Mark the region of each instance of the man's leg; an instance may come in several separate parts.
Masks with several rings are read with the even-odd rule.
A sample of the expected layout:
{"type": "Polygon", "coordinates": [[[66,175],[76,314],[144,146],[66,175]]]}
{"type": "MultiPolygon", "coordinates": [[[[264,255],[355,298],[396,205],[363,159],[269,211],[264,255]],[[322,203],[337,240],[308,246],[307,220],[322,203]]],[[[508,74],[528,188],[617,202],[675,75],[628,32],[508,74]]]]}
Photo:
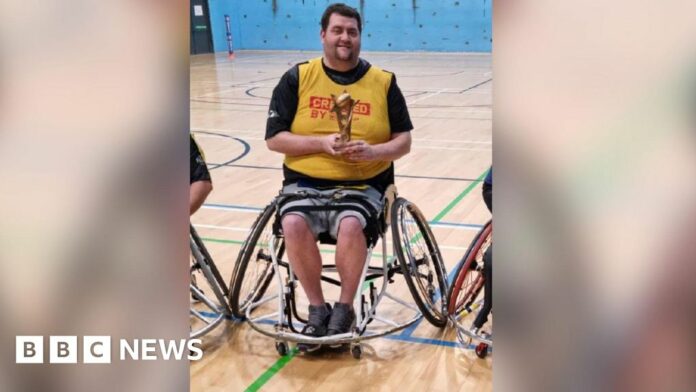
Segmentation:
{"type": "Polygon", "coordinates": [[[323,306],[325,302],[321,286],[321,276],[322,262],[317,243],[306,221],[302,216],[295,214],[287,214],[282,219],[282,225],[286,249],[290,262],[294,271],[301,283],[311,305],[318,306],[323,306]]]}
{"type": "MultiPolygon", "coordinates": [[[[285,239],[286,250],[294,272],[297,276],[310,302],[308,314],[308,321],[302,330],[302,334],[313,337],[325,336],[327,332],[327,324],[331,315],[331,307],[325,304],[321,284],[321,279],[322,262],[317,243],[304,217],[294,214],[288,214],[283,217],[281,222],[285,239]]],[[[321,345],[317,344],[299,343],[297,347],[302,352],[311,352],[319,349],[321,345]]]]}
{"type": "Polygon", "coordinates": [[[483,274],[485,278],[484,285],[484,303],[482,308],[479,312],[473,324],[473,328],[479,329],[488,321],[488,317],[492,309],[492,244],[484,254],[484,267],[483,274]]]}
{"type": "Polygon", "coordinates": [[[366,241],[360,220],[353,216],[348,216],[341,219],[338,224],[336,255],[336,265],[341,281],[341,292],[339,300],[335,305],[328,323],[328,335],[340,334],[349,332],[356,318],[353,308],[353,300],[357,290],[366,258],[366,241]]]}
{"type": "Polygon", "coordinates": [[[337,238],[336,255],[336,265],[341,281],[341,292],[339,300],[340,303],[347,304],[352,307],[354,297],[356,293],[364,264],[366,260],[367,249],[366,240],[361,223],[356,217],[349,216],[344,218],[340,221],[337,238]]]}

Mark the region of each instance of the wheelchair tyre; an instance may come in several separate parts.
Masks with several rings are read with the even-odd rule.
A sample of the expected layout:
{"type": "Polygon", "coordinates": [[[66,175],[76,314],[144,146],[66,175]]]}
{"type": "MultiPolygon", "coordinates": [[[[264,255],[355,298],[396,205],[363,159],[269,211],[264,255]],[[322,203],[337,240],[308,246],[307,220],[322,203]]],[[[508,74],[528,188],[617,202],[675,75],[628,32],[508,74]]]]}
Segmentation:
{"type": "Polygon", "coordinates": [[[362,354],[362,349],[360,345],[355,345],[351,347],[351,355],[352,355],[354,359],[360,359],[362,354]]]}
{"type": "Polygon", "coordinates": [[[477,234],[467,250],[454,275],[455,277],[448,291],[448,313],[454,316],[470,306],[479,294],[483,287],[484,277],[482,272],[483,262],[483,255],[492,242],[492,221],[489,221],[477,234]]]}
{"type": "Polygon", "coordinates": [[[229,296],[229,289],[227,285],[225,285],[224,281],[218,269],[204,244],[194,227],[190,224],[190,235],[194,242],[196,246],[199,250],[205,259],[205,261],[209,266],[212,273],[217,284],[224,294],[224,296],[229,296]]]}
{"type": "MultiPolygon", "coordinates": [[[[275,203],[270,203],[257,218],[237,257],[230,285],[229,305],[233,315],[238,318],[243,319],[247,308],[250,304],[259,300],[264,294],[273,279],[274,273],[272,262],[267,246],[270,237],[274,235],[272,226],[275,209],[275,203]]],[[[281,239],[277,244],[276,252],[277,260],[281,259],[284,252],[284,244],[281,239]]]]}
{"type": "Polygon", "coordinates": [[[443,304],[447,290],[446,274],[438,246],[427,222],[420,210],[414,204],[403,198],[397,198],[392,208],[391,213],[392,236],[394,245],[394,250],[399,261],[403,275],[416,304],[426,319],[436,327],[443,328],[447,322],[446,308],[443,304]]]}
{"type": "Polygon", "coordinates": [[[222,322],[226,316],[231,314],[228,304],[228,298],[229,292],[228,287],[222,279],[214,262],[194,228],[190,225],[190,236],[189,241],[191,249],[191,257],[192,265],[190,271],[190,296],[191,300],[190,311],[190,337],[195,338],[205,335],[222,322]],[[205,314],[207,312],[212,313],[213,317],[205,314]]]}
{"type": "Polygon", "coordinates": [[[475,351],[476,355],[480,358],[483,359],[487,358],[489,345],[485,343],[480,343],[476,346],[475,351]]]}
{"type": "Polygon", "coordinates": [[[288,345],[287,343],[281,341],[275,343],[276,350],[280,356],[286,356],[288,353],[289,352],[288,345]]]}

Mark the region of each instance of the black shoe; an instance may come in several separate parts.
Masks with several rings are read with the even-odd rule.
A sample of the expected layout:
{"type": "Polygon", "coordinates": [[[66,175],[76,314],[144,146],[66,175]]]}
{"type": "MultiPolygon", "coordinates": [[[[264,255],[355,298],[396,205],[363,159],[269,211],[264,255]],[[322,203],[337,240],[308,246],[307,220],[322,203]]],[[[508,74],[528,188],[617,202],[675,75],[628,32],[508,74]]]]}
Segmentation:
{"type": "Polygon", "coordinates": [[[327,335],[335,335],[350,332],[355,323],[356,316],[354,311],[350,305],[336,302],[327,326],[327,335]]]}
{"type": "MultiPolygon", "coordinates": [[[[356,316],[354,310],[347,304],[336,302],[329,321],[327,329],[328,329],[327,334],[328,336],[332,335],[343,334],[351,331],[355,323],[356,316]]],[[[329,347],[336,349],[343,347],[343,344],[334,344],[329,347]]]]}
{"type": "MultiPolygon", "coordinates": [[[[331,315],[331,306],[327,303],[322,306],[316,306],[310,305],[309,308],[308,322],[303,328],[301,333],[304,335],[314,337],[322,337],[327,335],[327,324],[331,315]]],[[[317,350],[322,347],[320,344],[302,343],[298,343],[297,347],[300,352],[312,352],[317,350]]]]}

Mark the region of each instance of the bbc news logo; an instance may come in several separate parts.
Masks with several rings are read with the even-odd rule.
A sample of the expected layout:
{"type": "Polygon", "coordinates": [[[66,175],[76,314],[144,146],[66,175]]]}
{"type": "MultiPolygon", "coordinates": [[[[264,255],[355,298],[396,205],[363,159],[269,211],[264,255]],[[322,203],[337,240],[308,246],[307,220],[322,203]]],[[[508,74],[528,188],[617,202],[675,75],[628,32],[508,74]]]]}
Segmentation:
{"type": "MultiPolygon", "coordinates": [[[[44,350],[44,336],[16,336],[16,364],[40,364],[45,363],[45,351],[48,352],[48,363],[61,364],[78,364],[78,352],[82,352],[81,363],[94,364],[109,364],[112,360],[112,340],[110,336],[83,336],[79,345],[77,336],[49,336],[47,350],[44,350]]],[[[151,339],[119,339],[118,344],[118,360],[122,361],[131,360],[142,361],[163,360],[180,360],[185,359],[194,361],[202,358],[201,339],[179,340],[151,339]]]]}

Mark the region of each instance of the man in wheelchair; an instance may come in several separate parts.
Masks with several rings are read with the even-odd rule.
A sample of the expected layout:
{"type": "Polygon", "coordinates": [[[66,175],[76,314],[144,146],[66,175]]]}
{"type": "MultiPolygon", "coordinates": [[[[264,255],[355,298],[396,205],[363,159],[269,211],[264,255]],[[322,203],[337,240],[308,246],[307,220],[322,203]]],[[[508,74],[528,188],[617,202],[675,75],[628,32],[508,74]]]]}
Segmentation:
{"type": "MultiPolygon", "coordinates": [[[[368,241],[365,233],[375,226],[369,223],[369,205],[376,211],[382,211],[382,195],[394,179],[393,161],[410,152],[412,125],[405,100],[392,73],[379,69],[359,57],[362,30],[361,17],[355,9],[342,4],[331,4],[321,18],[320,34],[324,56],[294,66],[284,74],[273,92],[269,110],[265,139],[269,149],[285,155],[283,168],[284,176],[282,193],[306,196],[292,199],[280,207],[281,225],[289,261],[309,300],[308,322],[302,330],[303,335],[318,337],[347,333],[355,322],[353,303],[366,257],[368,241]],[[336,243],[335,263],[341,280],[340,297],[332,308],[325,300],[321,285],[322,262],[317,241],[325,236],[336,243]],[[333,107],[336,97],[346,92],[355,99],[349,140],[337,133],[339,125],[333,107]],[[328,209],[327,204],[336,204],[329,198],[339,190],[345,195],[365,197],[368,205],[349,197],[339,200],[340,209],[328,209]]],[[[307,352],[319,349],[317,344],[299,344],[298,349],[307,352]]]]}

